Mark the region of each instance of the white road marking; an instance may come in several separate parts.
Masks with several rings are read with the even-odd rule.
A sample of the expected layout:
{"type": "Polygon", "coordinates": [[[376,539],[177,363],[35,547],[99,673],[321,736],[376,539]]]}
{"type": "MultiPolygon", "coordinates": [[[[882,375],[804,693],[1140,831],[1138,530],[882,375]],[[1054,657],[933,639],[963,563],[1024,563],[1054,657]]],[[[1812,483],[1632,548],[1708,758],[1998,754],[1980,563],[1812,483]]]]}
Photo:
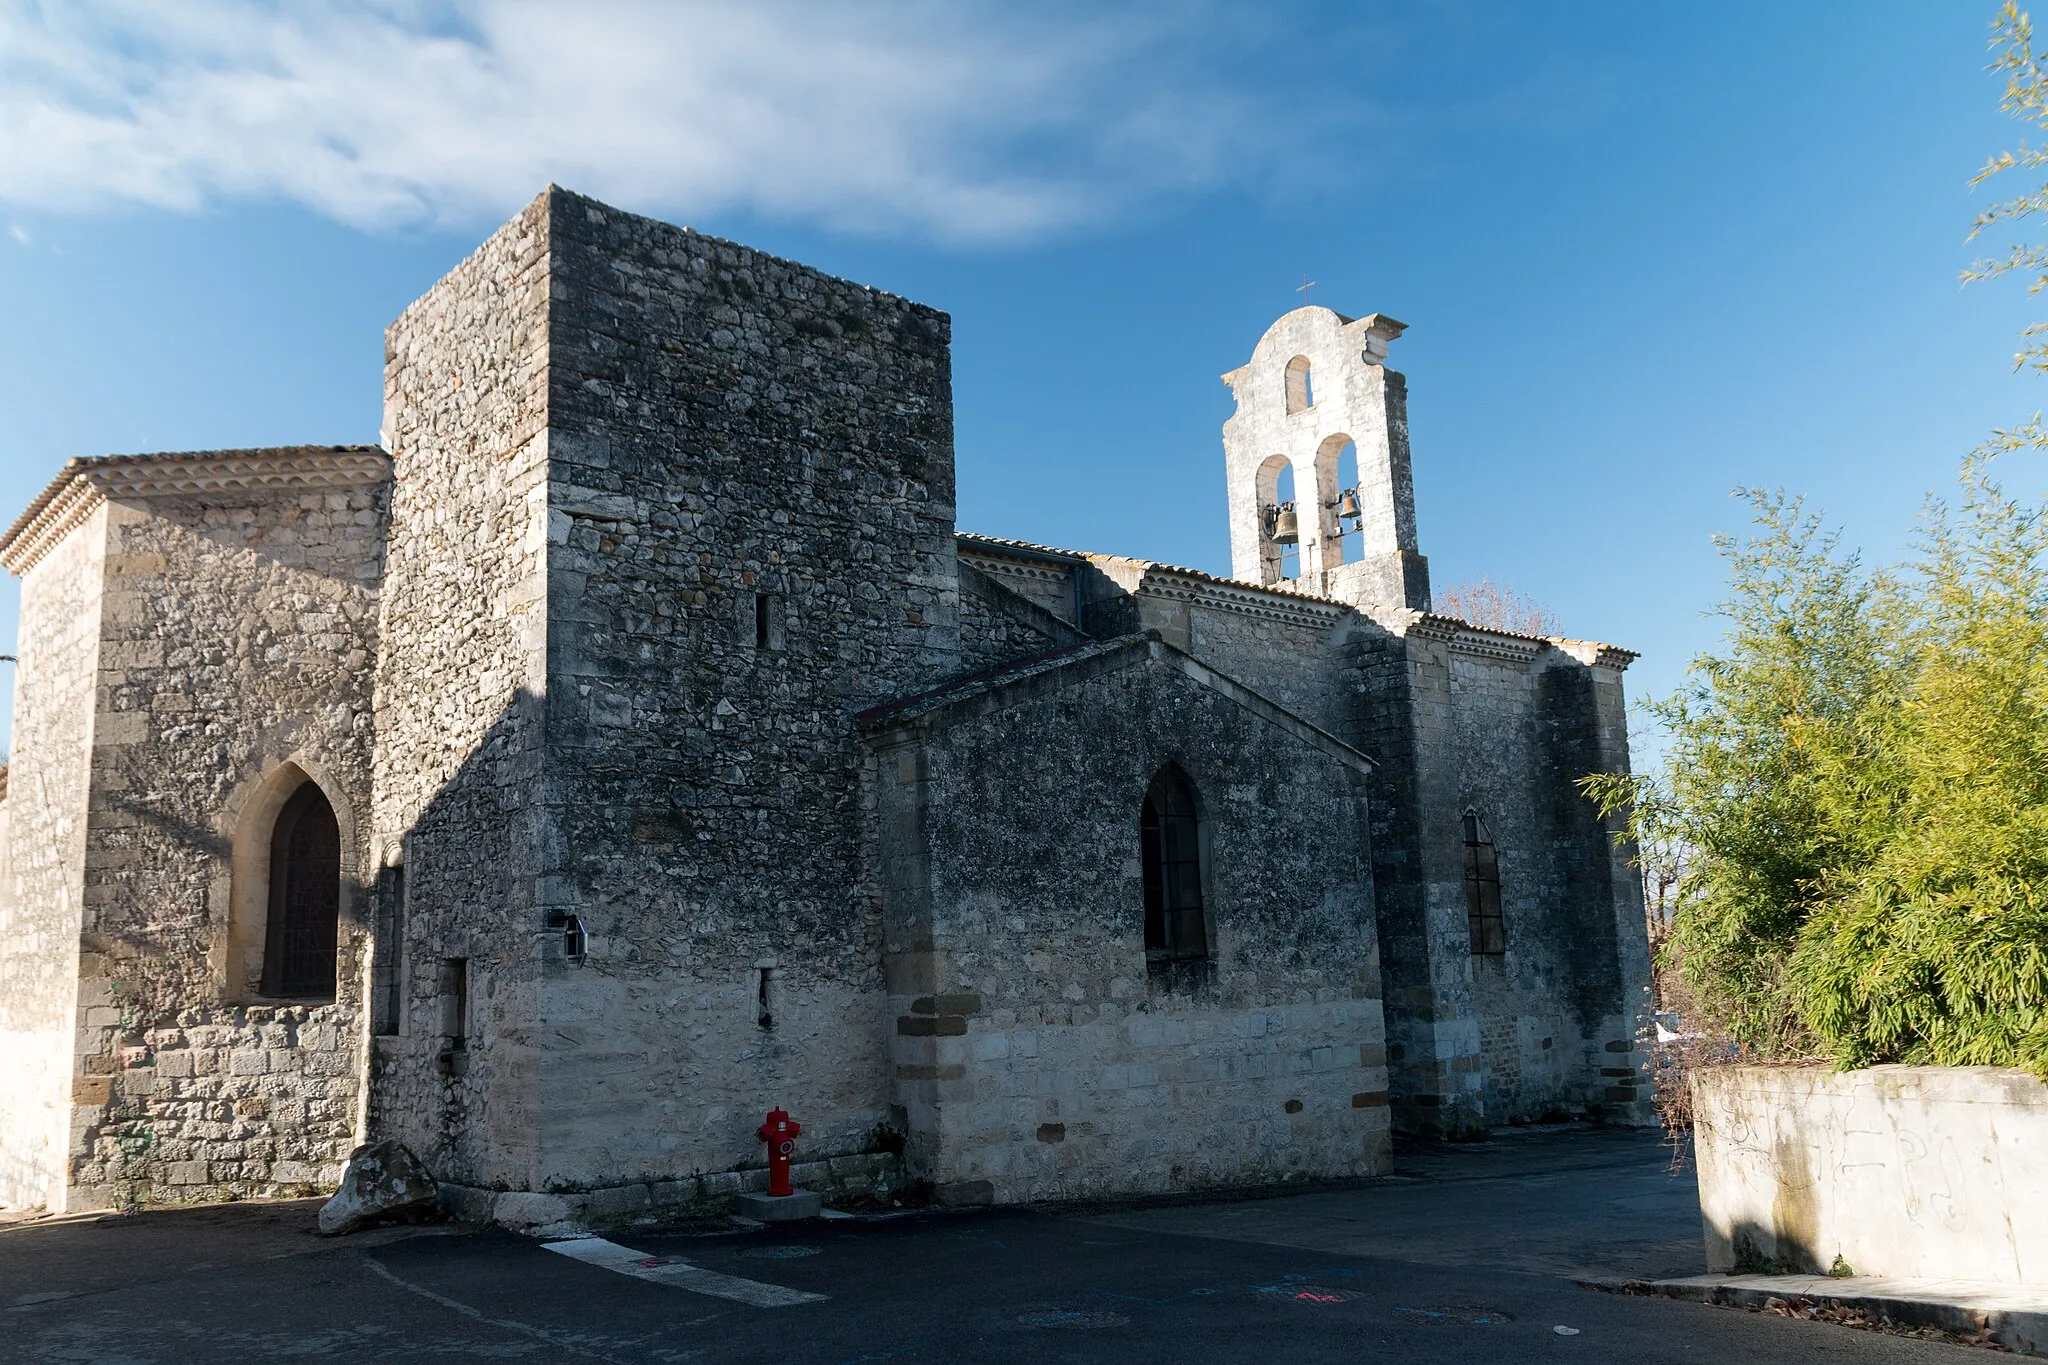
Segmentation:
{"type": "Polygon", "coordinates": [[[598,1237],[585,1237],[545,1242],[543,1248],[585,1263],[654,1282],[765,1308],[788,1306],[826,1300],[827,1296],[705,1270],[679,1258],[653,1257],[598,1237]]]}
{"type": "Polygon", "coordinates": [[[540,1340],[574,1355],[605,1362],[617,1362],[617,1358],[591,1351],[575,1343],[536,1327],[514,1320],[490,1317],[478,1309],[442,1295],[396,1275],[374,1258],[364,1256],[364,1261],[376,1274],[404,1290],[427,1299],[473,1320],[540,1340]]]}

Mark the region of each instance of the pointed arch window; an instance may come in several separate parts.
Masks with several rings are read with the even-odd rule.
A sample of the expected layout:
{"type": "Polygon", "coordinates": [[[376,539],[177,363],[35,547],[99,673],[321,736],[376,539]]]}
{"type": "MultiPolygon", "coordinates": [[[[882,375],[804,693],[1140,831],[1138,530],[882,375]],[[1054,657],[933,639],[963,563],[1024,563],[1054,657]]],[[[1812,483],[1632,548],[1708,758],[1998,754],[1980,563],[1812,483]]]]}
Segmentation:
{"type": "Polygon", "coordinates": [[[341,861],[339,826],[332,806],[316,782],[307,780],[288,798],[277,816],[271,839],[269,899],[264,954],[263,995],[282,997],[332,997],[335,991],[341,861]]]}
{"type": "Polygon", "coordinates": [[[1464,870],[1471,952],[1475,955],[1501,955],[1506,951],[1497,850],[1485,823],[1476,811],[1468,810],[1463,818],[1464,870]]]}
{"type": "Polygon", "coordinates": [[[1176,768],[1169,766],[1156,774],[1145,796],[1140,819],[1145,918],[1145,943],[1148,961],[1164,962],[1203,959],[1210,953],[1203,891],[1201,830],[1193,784],[1176,768]]]}

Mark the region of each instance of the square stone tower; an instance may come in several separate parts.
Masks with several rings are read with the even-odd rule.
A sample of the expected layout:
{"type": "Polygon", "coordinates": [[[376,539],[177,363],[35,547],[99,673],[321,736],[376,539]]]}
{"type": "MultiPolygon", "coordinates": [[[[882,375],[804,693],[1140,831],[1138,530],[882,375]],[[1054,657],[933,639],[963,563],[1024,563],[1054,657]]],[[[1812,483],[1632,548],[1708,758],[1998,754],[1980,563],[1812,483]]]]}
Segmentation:
{"type": "Polygon", "coordinates": [[[445,1180],[504,1191],[570,1191],[721,1171],[760,1159],[752,1128],[774,1103],[805,1108],[807,1152],[860,1151],[889,1114],[878,896],[865,852],[858,708],[959,668],[948,325],[944,313],[552,188],[402,316],[389,333],[385,430],[395,476],[377,712],[377,821],[386,910],[403,950],[380,978],[392,996],[376,1046],[371,1132],[407,1140],[445,1180]]]}

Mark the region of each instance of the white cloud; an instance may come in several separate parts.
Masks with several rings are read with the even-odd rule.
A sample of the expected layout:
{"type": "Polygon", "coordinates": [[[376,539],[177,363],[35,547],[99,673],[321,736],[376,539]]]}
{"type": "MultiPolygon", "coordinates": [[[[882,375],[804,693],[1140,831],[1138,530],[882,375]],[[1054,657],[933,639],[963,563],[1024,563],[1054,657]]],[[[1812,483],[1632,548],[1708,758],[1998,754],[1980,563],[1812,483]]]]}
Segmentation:
{"type": "Polygon", "coordinates": [[[9,234],[15,242],[24,247],[32,246],[32,239],[30,233],[19,223],[9,225],[9,234]]]}
{"type": "Polygon", "coordinates": [[[473,222],[506,214],[550,180],[639,208],[690,216],[737,209],[851,229],[982,240],[1026,237],[1115,216],[1161,196],[1224,184],[1265,159],[1264,99],[1226,74],[1252,38],[1228,12],[1192,1],[1143,18],[1037,3],[789,3],[785,0],[335,0],[325,5],[244,0],[0,0],[0,201],[38,210],[90,212],[128,203],[186,210],[229,198],[288,198],[355,226],[473,222]]]}

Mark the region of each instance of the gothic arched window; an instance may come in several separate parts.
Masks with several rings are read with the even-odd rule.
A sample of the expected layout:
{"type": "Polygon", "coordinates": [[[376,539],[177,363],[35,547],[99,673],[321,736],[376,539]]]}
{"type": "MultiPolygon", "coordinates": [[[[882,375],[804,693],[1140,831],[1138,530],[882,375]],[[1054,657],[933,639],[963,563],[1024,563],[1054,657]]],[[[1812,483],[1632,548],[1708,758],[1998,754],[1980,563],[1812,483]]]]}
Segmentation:
{"type": "Polygon", "coordinates": [[[1468,810],[1463,817],[1464,870],[1471,952],[1476,955],[1499,955],[1506,952],[1497,851],[1487,828],[1477,812],[1468,810]]]}
{"type": "Polygon", "coordinates": [[[1203,902],[1200,827],[1193,787],[1178,769],[1169,765],[1155,776],[1144,799],[1141,818],[1141,847],[1145,916],[1145,944],[1148,961],[1168,961],[1206,958],[1209,950],[1205,910],[1203,902]]]}
{"type": "Polygon", "coordinates": [[[310,780],[303,783],[280,809],[271,838],[268,910],[262,994],[281,997],[331,997],[335,992],[341,862],[340,833],[334,810],[319,786],[310,780]]]}

